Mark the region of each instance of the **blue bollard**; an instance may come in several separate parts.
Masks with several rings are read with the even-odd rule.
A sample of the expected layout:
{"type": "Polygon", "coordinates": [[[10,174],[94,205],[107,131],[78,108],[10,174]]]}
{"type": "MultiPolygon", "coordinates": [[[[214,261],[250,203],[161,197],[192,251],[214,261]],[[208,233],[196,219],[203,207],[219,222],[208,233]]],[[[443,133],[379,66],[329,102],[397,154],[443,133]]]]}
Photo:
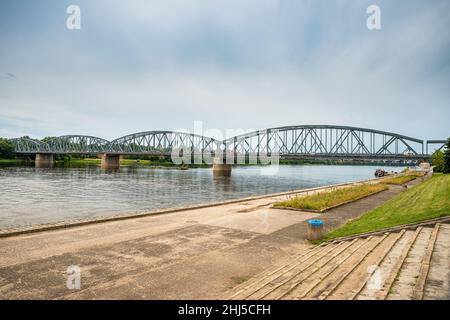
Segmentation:
{"type": "Polygon", "coordinates": [[[322,220],[316,219],[310,219],[312,220],[308,220],[307,239],[310,240],[318,240],[322,238],[323,234],[323,230],[324,224],[322,220]]]}

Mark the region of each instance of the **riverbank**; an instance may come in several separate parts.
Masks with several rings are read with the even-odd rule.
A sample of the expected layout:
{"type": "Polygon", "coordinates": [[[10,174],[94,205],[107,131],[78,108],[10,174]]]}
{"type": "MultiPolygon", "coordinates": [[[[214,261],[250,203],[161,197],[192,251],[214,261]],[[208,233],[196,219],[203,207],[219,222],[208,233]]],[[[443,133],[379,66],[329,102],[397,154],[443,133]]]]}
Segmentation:
{"type": "Polygon", "coordinates": [[[232,202],[184,209],[170,213],[132,217],[67,228],[62,227],[51,230],[12,236],[0,239],[0,290],[3,298],[30,299],[34,298],[47,299],[211,299],[222,297],[224,292],[269,267],[292,255],[313,247],[306,239],[307,220],[320,217],[328,227],[334,228],[349,219],[356,217],[401,193],[402,188],[394,186],[390,189],[332,210],[324,214],[276,209],[270,208],[274,202],[285,200],[294,194],[322,192],[329,187],[237,200],[232,202]],[[74,264],[81,269],[81,290],[71,290],[66,287],[66,269],[74,264]]]}
{"type": "Polygon", "coordinates": [[[434,176],[414,187],[408,189],[389,201],[369,212],[337,229],[332,231],[326,235],[325,240],[329,240],[369,232],[376,231],[381,229],[410,224],[427,220],[450,216],[450,174],[435,174],[434,176]]]}

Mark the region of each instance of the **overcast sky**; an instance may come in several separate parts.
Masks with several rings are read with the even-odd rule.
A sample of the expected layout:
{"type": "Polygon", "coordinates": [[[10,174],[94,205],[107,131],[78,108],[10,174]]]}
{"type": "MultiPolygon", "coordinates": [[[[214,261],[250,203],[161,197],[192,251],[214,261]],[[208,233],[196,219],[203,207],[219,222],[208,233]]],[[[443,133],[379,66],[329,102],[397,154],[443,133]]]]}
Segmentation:
{"type": "Polygon", "coordinates": [[[27,135],[38,138],[68,134],[86,134],[111,139],[130,133],[149,130],[193,129],[194,121],[203,121],[204,129],[260,129],[277,126],[307,124],[332,124],[364,127],[400,133],[422,139],[441,139],[450,136],[450,1],[380,0],[178,0],[159,0],[31,1],[1,0],[0,8],[0,136],[13,137],[27,135]],[[367,6],[377,4],[381,9],[381,30],[369,31],[366,26],[367,6]],[[66,29],[67,8],[72,3],[81,7],[81,30],[66,29]]]}

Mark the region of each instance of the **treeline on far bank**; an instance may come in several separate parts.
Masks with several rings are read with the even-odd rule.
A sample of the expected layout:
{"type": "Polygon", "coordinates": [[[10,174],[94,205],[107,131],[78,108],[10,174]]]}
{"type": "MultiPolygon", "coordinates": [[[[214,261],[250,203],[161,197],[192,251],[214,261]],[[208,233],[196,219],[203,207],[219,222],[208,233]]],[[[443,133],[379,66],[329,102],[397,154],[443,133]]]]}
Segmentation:
{"type": "Polygon", "coordinates": [[[15,158],[14,151],[14,147],[12,143],[7,139],[3,138],[0,137],[0,159],[13,159],[15,158]]]}

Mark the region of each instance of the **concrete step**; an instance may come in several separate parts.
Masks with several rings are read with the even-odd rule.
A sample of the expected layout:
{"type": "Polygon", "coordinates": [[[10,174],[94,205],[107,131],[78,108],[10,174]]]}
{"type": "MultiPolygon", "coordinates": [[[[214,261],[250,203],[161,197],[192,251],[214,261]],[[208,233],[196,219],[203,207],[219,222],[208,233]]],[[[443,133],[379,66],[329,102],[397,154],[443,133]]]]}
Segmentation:
{"type": "Polygon", "coordinates": [[[337,248],[345,244],[341,242],[342,243],[327,245],[321,250],[316,251],[318,252],[313,252],[311,256],[307,258],[291,264],[282,270],[275,273],[257,286],[252,287],[247,290],[244,295],[240,295],[242,299],[261,299],[263,298],[278,285],[293,276],[292,275],[307,269],[312,265],[319,261],[328,254],[337,248]]]}
{"type": "Polygon", "coordinates": [[[388,294],[390,289],[410,250],[422,228],[420,227],[415,231],[406,231],[402,237],[387,255],[378,268],[374,271],[361,291],[357,296],[356,299],[365,300],[384,300],[388,294]]]}
{"type": "Polygon", "coordinates": [[[408,254],[386,298],[389,300],[401,300],[405,299],[409,300],[413,298],[413,292],[420,272],[422,260],[425,258],[426,250],[428,246],[433,229],[431,228],[422,228],[416,240],[408,254]]]}
{"type": "Polygon", "coordinates": [[[412,299],[417,300],[423,300],[426,282],[428,277],[429,270],[433,253],[434,251],[437,238],[438,234],[439,234],[440,224],[436,224],[431,234],[425,254],[422,260],[418,277],[414,288],[413,293],[412,299]]]}
{"type": "Polygon", "coordinates": [[[365,238],[360,237],[322,245],[284,261],[282,265],[265,272],[235,288],[228,297],[235,299],[345,299],[371,300],[394,299],[450,299],[450,225],[437,223],[434,227],[420,226],[413,230],[405,229],[380,235],[372,235],[365,238]]]}
{"type": "Polygon", "coordinates": [[[331,293],[335,291],[338,287],[349,275],[364,259],[371,252],[378,247],[378,245],[384,241],[388,237],[387,233],[386,235],[374,237],[370,238],[365,245],[364,245],[348,259],[343,263],[331,274],[327,277],[319,284],[308,294],[304,297],[307,299],[316,299],[323,300],[327,298],[331,293]]]}
{"type": "Polygon", "coordinates": [[[313,277],[324,267],[335,259],[344,252],[352,245],[357,241],[355,240],[347,242],[343,242],[336,247],[314,263],[303,269],[294,269],[290,272],[283,275],[282,277],[278,278],[276,282],[269,287],[271,287],[270,291],[266,292],[263,298],[266,299],[280,299],[296,287],[300,283],[306,279],[313,277]]]}
{"type": "Polygon", "coordinates": [[[397,233],[391,233],[383,240],[363,257],[360,262],[354,265],[351,271],[339,284],[334,291],[330,292],[326,298],[327,299],[350,300],[355,298],[368,282],[371,276],[375,273],[379,266],[386,256],[393,248],[406,232],[404,231],[397,233]]]}
{"type": "Polygon", "coordinates": [[[235,287],[230,291],[226,297],[226,299],[243,299],[260,287],[272,279],[276,278],[279,275],[291,269],[293,266],[303,262],[312,257],[319,254],[324,251],[329,250],[336,244],[334,242],[329,244],[324,244],[320,246],[313,247],[313,248],[303,253],[296,255],[293,257],[288,257],[281,262],[277,264],[273,267],[266,270],[255,276],[249,280],[235,287]]]}
{"type": "Polygon", "coordinates": [[[328,276],[333,272],[348,259],[366,243],[371,239],[365,238],[367,239],[355,239],[349,248],[330,261],[325,265],[312,277],[307,277],[298,282],[292,281],[292,286],[289,291],[285,291],[287,292],[278,298],[285,299],[302,299],[315,288],[328,276]]]}
{"type": "Polygon", "coordinates": [[[442,224],[439,229],[439,232],[437,237],[434,251],[431,259],[431,263],[425,288],[424,299],[440,299],[450,300],[450,229],[450,225],[446,224],[442,224]]]}

